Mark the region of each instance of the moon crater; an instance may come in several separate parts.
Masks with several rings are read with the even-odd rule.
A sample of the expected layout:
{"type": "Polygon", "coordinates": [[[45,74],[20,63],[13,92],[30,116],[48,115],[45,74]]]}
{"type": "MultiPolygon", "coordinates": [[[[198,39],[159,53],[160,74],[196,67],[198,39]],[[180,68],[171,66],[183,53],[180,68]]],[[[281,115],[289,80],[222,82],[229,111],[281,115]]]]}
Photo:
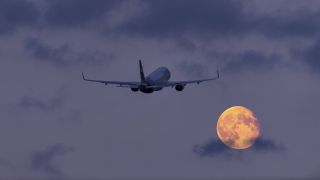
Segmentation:
{"type": "Polygon", "coordinates": [[[234,106],[224,111],[219,118],[216,128],[219,139],[226,145],[232,148],[237,149],[245,149],[251,147],[259,136],[260,132],[260,126],[258,120],[255,116],[251,110],[242,106],[234,106]]]}

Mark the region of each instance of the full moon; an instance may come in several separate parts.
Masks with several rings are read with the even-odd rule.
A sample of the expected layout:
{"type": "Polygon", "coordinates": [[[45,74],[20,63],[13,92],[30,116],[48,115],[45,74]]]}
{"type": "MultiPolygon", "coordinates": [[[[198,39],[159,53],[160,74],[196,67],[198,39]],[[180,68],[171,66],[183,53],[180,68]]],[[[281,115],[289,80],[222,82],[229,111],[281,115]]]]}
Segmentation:
{"type": "Polygon", "coordinates": [[[218,136],[223,143],[228,146],[235,149],[245,149],[251,147],[259,136],[260,132],[260,126],[258,120],[255,116],[251,110],[242,106],[234,106],[224,111],[219,118],[216,127],[218,136]]]}

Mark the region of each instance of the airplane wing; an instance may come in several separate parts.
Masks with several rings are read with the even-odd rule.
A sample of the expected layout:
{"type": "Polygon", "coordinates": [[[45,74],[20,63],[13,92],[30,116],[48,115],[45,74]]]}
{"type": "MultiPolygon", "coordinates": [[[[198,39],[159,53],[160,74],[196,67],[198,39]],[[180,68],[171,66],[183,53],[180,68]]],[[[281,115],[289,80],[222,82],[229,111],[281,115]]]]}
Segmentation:
{"type": "Polygon", "coordinates": [[[195,83],[199,84],[206,81],[217,80],[217,78],[212,78],[208,79],[202,79],[198,80],[186,81],[170,81],[165,85],[170,86],[172,86],[180,84],[183,85],[191,84],[195,83]]]}
{"type": "Polygon", "coordinates": [[[185,81],[168,81],[167,83],[159,85],[151,86],[147,86],[149,87],[156,88],[171,87],[169,86],[173,87],[177,85],[182,85],[184,86],[188,84],[195,84],[193,83],[199,84],[206,81],[218,80],[220,77],[219,71],[217,69],[217,77],[213,78],[201,79],[197,80],[185,81]]]}
{"type": "Polygon", "coordinates": [[[131,82],[115,81],[111,81],[97,80],[89,79],[85,78],[84,74],[82,73],[83,80],[93,82],[101,83],[107,85],[107,84],[111,84],[118,85],[117,87],[121,87],[134,88],[138,88],[141,83],[139,82],[131,82]]]}

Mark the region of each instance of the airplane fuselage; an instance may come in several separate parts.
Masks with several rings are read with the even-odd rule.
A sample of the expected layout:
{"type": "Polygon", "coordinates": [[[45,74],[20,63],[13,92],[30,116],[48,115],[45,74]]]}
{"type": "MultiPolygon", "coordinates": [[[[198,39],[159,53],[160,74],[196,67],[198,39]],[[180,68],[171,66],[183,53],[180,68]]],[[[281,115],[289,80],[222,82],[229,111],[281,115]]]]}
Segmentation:
{"type": "MultiPolygon", "coordinates": [[[[161,67],[159,68],[158,68],[147,76],[146,75],[145,82],[147,86],[153,86],[162,85],[166,83],[167,83],[170,78],[171,75],[169,69],[165,67],[161,67]]],[[[157,87],[159,88],[147,88],[143,85],[139,87],[139,89],[140,91],[146,93],[151,93],[154,91],[158,91],[162,89],[163,88],[157,87]]]]}
{"type": "Polygon", "coordinates": [[[164,67],[159,67],[161,68],[158,68],[149,75],[146,78],[146,82],[147,80],[148,85],[159,85],[167,82],[170,78],[170,70],[169,72],[168,68],[164,67]]]}

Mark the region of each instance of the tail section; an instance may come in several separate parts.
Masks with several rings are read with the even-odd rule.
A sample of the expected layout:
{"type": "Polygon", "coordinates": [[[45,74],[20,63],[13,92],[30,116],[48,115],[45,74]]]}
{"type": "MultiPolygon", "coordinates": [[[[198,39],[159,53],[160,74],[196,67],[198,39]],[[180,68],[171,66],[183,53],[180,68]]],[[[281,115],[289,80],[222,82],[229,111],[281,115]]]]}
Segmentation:
{"type": "Polygon", "coordinates": [[[139,60],[140,76],[140,78],[141,82],[145,82],[145,78],[142,64],[141,60],[139,60]]]}

